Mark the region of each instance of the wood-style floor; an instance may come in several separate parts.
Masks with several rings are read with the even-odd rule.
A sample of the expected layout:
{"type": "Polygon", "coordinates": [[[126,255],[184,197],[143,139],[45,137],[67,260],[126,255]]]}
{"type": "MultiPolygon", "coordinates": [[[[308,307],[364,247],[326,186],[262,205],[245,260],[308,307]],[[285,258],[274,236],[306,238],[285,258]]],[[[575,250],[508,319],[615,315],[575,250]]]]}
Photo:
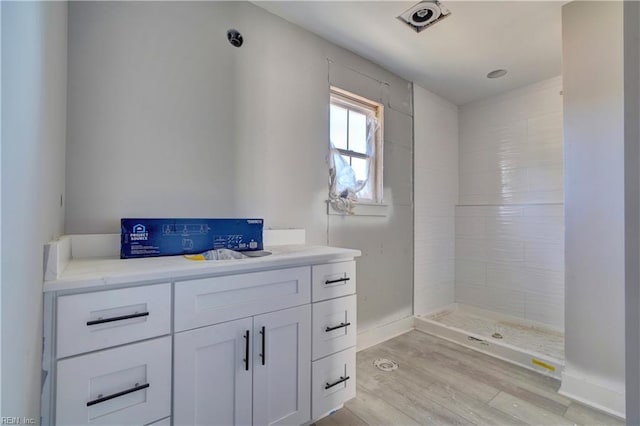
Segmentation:
{"type": "Polygon", "coordinates": [[[318,422],[316,426],[418,425],[623,425],[622,421],[572,401],[558,394],[559,381],[536,373],[418,331],[413,331],[357,353],[357,397],[346,404],[344,408],[318,422]],[[379,371],[372,362],[380,357],[396,361],[400,367],[392,372],[379,371]]]}

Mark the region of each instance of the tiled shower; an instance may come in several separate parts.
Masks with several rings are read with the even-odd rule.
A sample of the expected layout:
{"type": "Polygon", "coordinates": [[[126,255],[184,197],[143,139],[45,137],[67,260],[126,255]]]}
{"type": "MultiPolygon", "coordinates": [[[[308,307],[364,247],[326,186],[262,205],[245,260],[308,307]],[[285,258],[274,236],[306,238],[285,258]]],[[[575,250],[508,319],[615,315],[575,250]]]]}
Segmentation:
{"type": "MultiPolygon", "coordinates": [[[[548,329],[552,334],[564,330],[564,230],[562,76],[558,76],[541,82],[457,107],[457,151],[446,148],[452,143],[452,134],[442,130],[427,132],[416,123],[415,227],[416,231],[415,315],[424,316],[455,306],[469,307],[471,312],[506,321],[548,329]],[[456,155],[457,164],[450,164],[452,152],[456,155]]],[[[415,91],[416,117],[418,117],[422,93],[415,91]]]]}
{"type": "Polygon", "coordinates": [[[459,113],[460,134],[459,145],[459,202],[455,210],[455,298],[457,302],[476,306],[545,324],[557,329],[564,328],[564,255],[562,81],[560,76],[500,96],[480,101],[461,107],[459,113]]]}

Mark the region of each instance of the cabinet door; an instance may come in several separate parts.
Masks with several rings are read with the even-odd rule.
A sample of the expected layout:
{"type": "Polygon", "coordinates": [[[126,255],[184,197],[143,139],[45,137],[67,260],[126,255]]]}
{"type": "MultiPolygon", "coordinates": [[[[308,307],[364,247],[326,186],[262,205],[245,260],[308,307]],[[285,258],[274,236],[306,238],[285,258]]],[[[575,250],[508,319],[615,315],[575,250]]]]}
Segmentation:
{"type": "Polygon", "coordinates": [[[298,425],[310,421],[310,412],[311,362],[311,313],[309,304],[299,307],[275,312],[254,317],[254,392],[253,417],[254,425],[298,425]]]}
{"type": "Polygon", "coordinates": [[[250,425],[252,421],[252,350],[251,346],[252,317],[175,334],[174,373],[174,425],[250,425]]]}

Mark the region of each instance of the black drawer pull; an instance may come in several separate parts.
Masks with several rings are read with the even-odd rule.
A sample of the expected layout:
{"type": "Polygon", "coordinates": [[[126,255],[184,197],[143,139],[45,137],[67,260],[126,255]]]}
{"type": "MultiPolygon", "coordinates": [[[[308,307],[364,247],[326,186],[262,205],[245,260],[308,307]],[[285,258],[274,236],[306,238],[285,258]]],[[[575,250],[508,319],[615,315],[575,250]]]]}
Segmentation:
{"type": "Polygon", "coordinates": [[[328,332],[342,328],[352,325],[351,324],[350,322],[346,323],[340,323],[340,325],[332,327],[326,327],[325,331],[328,332]]]}
{"type": "Polygon", "coordinates": [[[350,278],[348,277],[344,277],[346,278],[342,278],[333,280],[326,280],[325,283],[326,285],[331,284],[342,282],[345,282],[350,280],[350,278]]]}
{"type": "Polygon", "coordinates": [[[326,382],[325,389],[329,389],[341,383],[345,382],[351,378],[349,376],[343,377],[341,375],[340,380],[339,380],[331,384],[327,383],[326,382]]]}
{"type": "Polygon", "coordinates": [[[141,317],[149,316],[149,312],[143,312],[139,313],[135,313],[133,314],[114,317],[87,321],[86,325],[89,326],[106,323],[124,320],[141,317]]]}
{"type": "Polygon", "coordinates": [[[260,333],[261,334],[262,346],[262,353],[260,354],[262,365],[265,365],[266,359],[266,352],[265,339],[266,333],[265,326],[262,326],[260,333]]]}
{"type": "Polygon", "coordinates": [[[137,384],[132,388],[109,395],[96,398],[98,399],[87,402],[86,405],[87,407],[101,403],[112,399],[132,393],[150,387],[150,383],[146,383],[141,385],[137,384]]]}
{"type": "Polygon", "coordinates": [[[245,370],[249,372],[249,338],[250,334],[249,330],[246,330],[245,335],[243,336],[246,340],[245,351],[245,357],[243,360],[245,363],[245,370]]]}

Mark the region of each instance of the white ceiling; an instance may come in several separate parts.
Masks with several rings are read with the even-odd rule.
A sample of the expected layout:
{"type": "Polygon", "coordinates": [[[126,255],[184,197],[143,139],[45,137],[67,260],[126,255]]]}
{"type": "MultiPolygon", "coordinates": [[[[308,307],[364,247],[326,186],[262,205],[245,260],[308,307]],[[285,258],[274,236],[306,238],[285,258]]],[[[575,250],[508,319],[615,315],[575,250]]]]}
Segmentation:
{"type": "Polygon", "coordinates": [[[561,71],[561,6],[566,2],[554,1],[443,1],[443,5],[452,12],[450,16],[418,34],[396,18],[400,14],[417,2],[413,1],[256,1],[257,5],[324,38],[359,54],[397,74],[459,105],[559,75],[561,71]],[[491,80],[486,78],[487,72],[500,68],[508,69],[509,73],[503,78],[491,80]]]}

